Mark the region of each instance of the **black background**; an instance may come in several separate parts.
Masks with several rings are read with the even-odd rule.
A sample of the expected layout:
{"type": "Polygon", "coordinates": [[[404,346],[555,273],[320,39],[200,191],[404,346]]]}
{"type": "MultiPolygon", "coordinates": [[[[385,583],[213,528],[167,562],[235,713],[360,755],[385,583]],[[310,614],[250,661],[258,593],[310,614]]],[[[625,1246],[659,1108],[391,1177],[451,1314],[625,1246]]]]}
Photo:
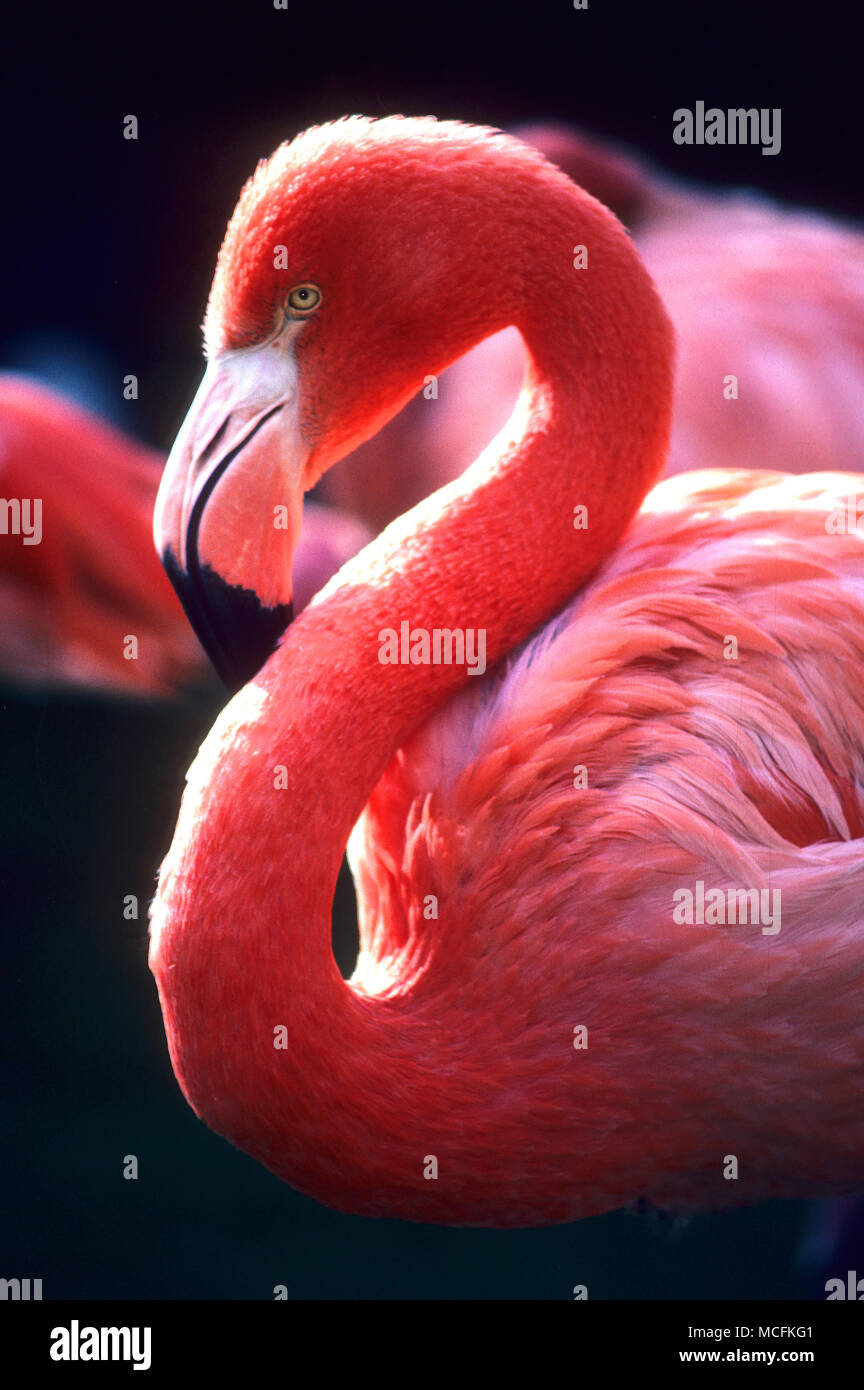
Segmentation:
{"type": "MultiPolygon", "coordinates": [[[[615,139],[649,155],[674,175],[712,185],[743,185],[848,218],[859,213],[857,53],[839,6],[637,5],[594,0],[580,13],[566,0],[525,4],[292,4],[279,12],[266,0],[228,4],[48,6],[3,21],[4,297],[0,365],[44,372],[150,443],[167,450],[200,376],[200,326],[218,245],[241,185],[260,157],[310,123],[352,112],[430,114],[498,125],[554,118],[615,139]],[[701,99],[708,105],[782,108],[782,151],[774,158],[750,147],[681,147],[672,142],[672,111],[701,99]],[[139,375],[140,400],[122,400],[122,376],[139,375]],[[140,120],[136,143],[121,138],[127,113],[140,120]]],[[[681,1222],[625,1212],[567,1227],[528,1232],[458,1231],[340,1216],[290,1191],[195,1120],[172,1078],[146,958],[146,923],[122,921],[122,894],[151,895],[157,864],[171,837],[183,773],[219,702],[212,694],[170,706],[86,696],[3,693],[4,790],[2,799],[5,1069],[0,1275],[43,1278],[45,1297],[268,1298],[278,1282],[294,1297],[569,1298],[576,1283],[587,1283],[592,1298],[819,1297],[818,1280],[796,1257],[809,1204],[779,1203],[681,1222]],[[122,1181],[123,1155],[139,1157],[139,1181],[122,1181]]]]}
{"type": "Polygon", "coordinates": [[[514,3],[347,4],[289,0],[288,11],[275,11],[270,0],[231,3],[40,6],[27,21],[37,32],[16,36],[16,19],[8,18],[3,63],[7,189],[11,193],[2,346],[5,365],[27,364],[21,336],[54,332],[142,379],[139,403],[120,402],[120,422],[167,449],[185,410],[199,368],[200,326],[217,250],[240,188],[259,159],[308,124],[346,114],[431,114],[502,126],[542,118],[566,121],[645,151],[675,175],[721,185],[742,185],[849,217],[859,213],[858,54],[840,5],[626,4],[592,0],[588,11],[575,11],[568,0],[514,3]],[[781,107],[783,149],[774,157],[749,146],[678,146],[672,142],[672,112],[699,99],[721,106],[781,107]],[[140,119],[137,142],[122,139],[122,117],[132,112],[140,119]]]}

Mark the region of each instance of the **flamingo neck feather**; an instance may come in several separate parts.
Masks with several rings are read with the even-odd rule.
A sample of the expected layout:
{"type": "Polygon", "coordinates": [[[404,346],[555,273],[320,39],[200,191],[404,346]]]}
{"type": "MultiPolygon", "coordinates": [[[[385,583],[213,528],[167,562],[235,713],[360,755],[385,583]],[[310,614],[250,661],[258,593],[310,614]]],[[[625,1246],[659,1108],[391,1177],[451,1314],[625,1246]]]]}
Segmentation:
{"type": "MultiPolygon", "coordinates": [[[[489,666],[558,610],[613,547],[664,465],[671,394],[671,331],[659,300],[624,232],[606,210],[562,178],[550,180],[546,244],[531,243],[543,293],[529,297],[518,323],[529,361],[522,397],[508,426],[465,474],[396,522],[347,566],[294,624],[261,673],[224,710],[190,771],[175,842],[165,863],[153,923],[153,954],[174,1068],[191,1105],[211,1125],[293,1184],[337,1205],[346,1205],[345,1145],[364,1134],[351,1209],[365,1209],[360,1193],[374,1186],[390,1215],[401,1208],[394,1156],[411,1128],[421,1156],[460,1091],[453,1039],[438,1019],[412,1004],[411,992],[372,993],[372,980],[343,981],[331,956],[330,913],[336,878],[350,832],[386,765],[410,734],[468,679],[465,665],[381,664],[381,630],[485,629],[489,666]],[[588,268],[574,269],[570,250],[580,242],[588,248],[588,268]],[[371,1179],[385,1152],[390,1154],[388,1182],[371,1179]],[[587,526],[573,526],[576,507],[586,507],[587,526]]],[[[502,307],[493,302],[478,338],[501,327],[502,307]]],[[[525,259],[524,243],[513,235],[512,257],[525,259]]]]}

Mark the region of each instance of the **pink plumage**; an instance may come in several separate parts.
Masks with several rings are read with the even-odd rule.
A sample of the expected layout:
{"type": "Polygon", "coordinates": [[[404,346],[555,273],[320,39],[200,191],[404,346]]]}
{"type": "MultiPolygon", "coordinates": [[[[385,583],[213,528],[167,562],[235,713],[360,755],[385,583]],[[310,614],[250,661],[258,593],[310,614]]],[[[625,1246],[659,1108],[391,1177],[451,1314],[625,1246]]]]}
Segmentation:
{"type": "Polygon", "coordinates": [[[611,1195],[621,1151],[640,1150],[648,1172],[667,1144],[668,1172],[649,1192],[659,1205],[734,1205],[768,1195],[797,1196],[860,1186],[864,1125],[858,1100],[863,1048],[864,760],[860,671],[864,653],[864,537],[826,532],[826,518],[843,513],[856,479],[846,475],[783,476],[712,471],[683,475],[654,489],[619,548],[579,596],[481,682],[470,682],[400,750],[376,787],[348,846],[364,926],[354,985],[374,992],[403,982],[479,1021],[470,1046],[484,1077],[512,1051],[523,1091],[566,1110],[579,1090],[581,1061],[565,1054],[561,1038],[584,1024],[590,1101],[554,1156],[561,1190],[585,1171],[586,1193],[555,1204],[550,1191],[519,1209],[522,1222],[587,1214],[632,1197],[637,1188],[611,1195]],[[775,936],[756,921],[722,925],[674,923],[674,893],[702,881],[706,888],[767,890],[783,916],[775,936]],[[631,1095],[623,1134],[607,1119],[623,1084],[631,1095]],[[738,1181],[723,1181],[720,1148],[742,1160],[738,1181]],[[430,899],[442,906],[433,928],[421,910],[430,899]],[[597,1198],[598,1173],[606,1171],[611,1193],[597,1198]],[[603,1132],[594,1170],[586,1155],[603,1132]]]}
{"type": "Polygon", "coordinates": [[[261,166],[242,194],[221,250],[207,318],[209,366],[160,485],[156,530],[167,563],[225,669],[257,672],[222,713],[192,768],[153,912],[151,951],[175,1073],[192,1107],[214,1128],[303,1191],[346,1211],[459,1224],[519,1226],[584,1217],[631,1201],[710,1206],[856,1190],[864,1162],[862,981],[864,552],[857,518],[864,477],[711,470],[654,483],[665,465],[672,401],[672,329],[628,236],[608,212],[520,142],[453,122],[350,119],[306,133],[261,166]],[[472,345],[515,321],[531,362],[515,417],[467,474],[419,504],[349,563],[273,647],[273,621],[289,597],[286,567],[248,542],[274,494],[295,505],[304,488],[472,345]],[[360,958],[349,982],[332,961],[329,912],[348,835],[360,910],[360,958]],[[465,663],[381,652],[402,623],[415,633],[482,632],[490,671],[472,678],[465,663]],[[759,914],[718,922],[715,896],[741,892],[759,914]],[[680,918],[686,895],[712,902],[713,917],[680,918]],[[189,507],[188,479],[204,475],[207,505],[189,507]],[[589,246],[590,274],[573,270],[573,244],[589,246]],[[258,609],[236,603],[239,584],[260,594],[258,609]]]}

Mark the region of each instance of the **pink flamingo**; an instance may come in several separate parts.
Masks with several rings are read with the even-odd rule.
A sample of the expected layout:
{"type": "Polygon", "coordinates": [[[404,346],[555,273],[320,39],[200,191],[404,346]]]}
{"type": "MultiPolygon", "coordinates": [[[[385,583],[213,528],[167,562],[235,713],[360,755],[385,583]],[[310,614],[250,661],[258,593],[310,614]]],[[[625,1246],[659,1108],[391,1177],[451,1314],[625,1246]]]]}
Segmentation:
{"type": "MultiPolygon", "coordinates": [[[[775,468],[795,473],[831,469],[838,457],[859,468],[864,461],[864,240],[859,232],[813,214],[787,210],[755,195],[700,193],[663,177],[638,158],[564,127],[537,124],[517,131],[578,183],[613,209],[631,230],[675,326],[678,347],[676,391],[667,473],[703,467],[775,468]]],[[[525,352],[517,330],[511,326],[476,346],[441,377],[434,398],[428,385],[388,426],[329,471],[322,494],[378,529],[463,471],[508,419],[522,384],[525,352]]]]}
{"type": "Polygon", "coordinates": [[[427,119],[348,119],[304,133],[261,166],[242,193],[221,250],[206,317],[207,373],[167,464],[156,508],[156,540],[218,663],[238,684],[265,663],[222,712],[193,765],[153,910],[151,952],[175,1074],[190,1104],[209,1125],[302,1191],[342,1210],[456,1224],[514,1226],[573,1220],[641,1197],[662,1205],[726,1205],[860,1188],[864,1160],[862,983],[864,548],[849,513],[864,478],[713,470],[674,478],[649,491],[665,462],[672,393],[672,328],[650,280],[616,218],[525,144],[483,129],[427,119]],[[508,428],[465,474],[403,517],[346,566],[278,641],[275,622],[290,598],[290,530],[272,531],[273,502],[298,512],[302,491],[470,345],[514,322],[528,351],[527,383],[508,428]],[[672,905],[697,888],[781,894],[781,927],[682,925],[672,905]],[[339,976],[330,949],[330,904],[348,835],[360,913],[360,955],[351,980],[339,976]],[[467,642],[436,664],[428,641],[447,629],[467,642]],[[488,672],[471,678],[467,646],[479,653],[483,632],[488,672]],[[572,245],[587,244],[591,271],[573,270],[572,245]]]}
{"type": "MultiPolygon", "coordinates": [[[[0,545],[0,670],[5,678],[28,684],[76,686],[161,695],[206,678],[210,668],[152,548],[152,511],[165,458],[41,385],[13,374],[0,373],[0,494],[14,509],[0,545]],[[21,534],[21,504],[33,534],[21,534]],[[38,515],[39,535],[31,526],[38,515]]],[[[370,535],[361,522],[334,509],[313,506],[306,513],[294,569],[295,604],[301,608],[342,562],[365,544],[370,535]]]]}

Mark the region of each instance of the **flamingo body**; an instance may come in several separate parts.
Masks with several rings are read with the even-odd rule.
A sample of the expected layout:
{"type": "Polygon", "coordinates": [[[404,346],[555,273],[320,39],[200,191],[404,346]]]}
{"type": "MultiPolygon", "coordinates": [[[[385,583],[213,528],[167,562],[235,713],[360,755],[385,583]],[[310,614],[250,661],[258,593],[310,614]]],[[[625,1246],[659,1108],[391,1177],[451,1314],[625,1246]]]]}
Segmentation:
{"type": "Polygon", "coordinates": [[[862,536],[836,523],[864,482],[854,474],[690,473],[650,490],[665,463],[672,393],[670,328],[660,301],[622,229],[608,212],[519,142],[459,124],[354,119],[308,133],[278,152],[246,188],[226,236],[208,311],[209,371],[169,460],[157,505],[156,534],[173,574],[222,658],[251,631],[249,593],[261,593],[261,668],[224,710],[193,766],[153,911],[151,951],[174,1069],[190,1104],[214,1128],[303,1191],[347,1211],[458,1224],[515,1226],[576,1219],[643,1198],[658,1204],[711,1205],[855,1190],[864,1162],[862,974],[862,536]],[[294,496],[395,412],[425,378],[510,321],[519,326],[530,364],[515,416],[468,472],[395,523],[338,574],[270,652],[273,615],[288,598],[284,570],[240,539],[267,515],[266,487],[294,496]],[[472,680],[460,664],[381,663],[381,636],[407,619],[414,630],[484,629],[490,671],[472,680]],[[696,887],[780,891],[780,930],[676,922],[675,893],[696,887]],[[329,906],[348,833],[360,907],[361,952],[351,981],[340,979],[329,946],[329,906]],[[379,216],[397,205],[424,229],[418,243],[379,216]],[[568,252],[576,240],[590,244],[592,275],[575,280],[568,252]],[[272,275],[271,239],[287,247],[287,275],[272,275]],[[190,503],[189,478],[204,479],[205,504],[190,503]]]}
{"type": "MultiPolygon", "coordinates": [[[[511,1181],[537,1196],[518,1215],[523,1223],[585,1215],[642,1194],[658,1205],[733,1205],[768,1196],[814,1194],[838,1180],[851,1191],[860,1184],[864,1124],[857,1099],[864,1042],[861,963],[864,809],[859,663],[864,652],[864,549],[860,535],[828,536],[824,523],[857,480],[843,475],[784,476],[713,471],[686,475],[655,488],[613,558],[573,601],[484,680],[470,683],[401,749],[376,788],[348,847],[360,904],[362,949],[353,983],[370,991],[417,992],[468,1025],[477,1066],[476,1124],[508,1095],[543,1098],[512,1121],[511,1181]],[[701,880],[709,887],[770,886],[783,902],[778,937],[763,935],[759,925],[675,925],[672,893],[701,880]],[[724,1181],[720,1151],[741,1158],[740,1180],[724,1181]],[[719,657],[729,633],[739,636],[737,660],[719,657]],[[577,1024],[588,1029],[585,1053],[569,1048],[577,1024]],[[648,1175],[659,1161],[670,1173],[659,1189],[648,1175]],[[573,789],[578,766],[588,769],[588,786],[573,789]],[[643,1174],[634,1184],[634,1154],[644,1156],[643,1174]],[[423,917],[428,901],[438,904],[435,925],[423,917]],[[596,1171],[609,1181],[597,1206],[596,1171]],[[618,1167],[630,1177],[615,1190],[618,1167]]],[[[501,1167],[503,1143],[496,1115],[474,1177],[501,1167]]]]}

